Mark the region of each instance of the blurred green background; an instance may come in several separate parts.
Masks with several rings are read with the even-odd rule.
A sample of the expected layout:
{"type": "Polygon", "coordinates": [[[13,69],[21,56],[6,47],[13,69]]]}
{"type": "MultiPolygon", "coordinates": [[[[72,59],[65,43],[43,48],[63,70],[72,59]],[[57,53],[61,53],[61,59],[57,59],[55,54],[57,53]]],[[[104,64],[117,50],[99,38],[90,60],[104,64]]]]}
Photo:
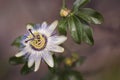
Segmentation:
{"type": "MultiPolygon", "coordinates": [[[[119,38],[120,32],[120,0],[91,0],[91,2],[85,7],[89,7],[95,9],[101,13],[104,16],[105,20],[103,24],[101,25],[90,25],[93,27],[94,31],[94,35],[95,45],[91,47],[85,44],[78,45],[74,43],[70,37],[71,36],[68,36],[69,38],[65,44],[68,49],[72,52],[78,52],[80,56],[81,55],[87,57],[85,61],[82,66],[75,68],[83,74],[85,80],[120,80],[120,41],[120,36],[119,38]]],[[[48,24],[57,19],[59,19],[59,11],[63,2],[60,0],[0,0],[0,60],[0,80],[40,80],[41,77],[45,75],[48,69],[47,70],[47,65],[44,63],[41,64],[40,69],[36,73],[32,73],[26,76],[22,76],[20,73],[20,69],[22,65],[20,66],[13,66],[8,63],[9,57],[14,55],[17,53],[18,49],[14,47],[11,46],[12,41],[18,36],[24,34],[26,31],[26,27],[25,27],[27,23],[40,23],[47,20],[48,24]]],[[[66,0],[69,8],[72,4],[74,0],[66,0]]],[[[67,50],[64,52],[69,53],[67,50]]]]}

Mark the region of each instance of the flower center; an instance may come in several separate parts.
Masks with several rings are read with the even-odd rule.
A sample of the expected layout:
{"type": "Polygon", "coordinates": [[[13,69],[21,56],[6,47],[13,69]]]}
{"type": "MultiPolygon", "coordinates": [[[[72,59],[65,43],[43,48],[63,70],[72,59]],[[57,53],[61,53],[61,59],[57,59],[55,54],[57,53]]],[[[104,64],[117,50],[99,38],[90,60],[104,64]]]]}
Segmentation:
{"type": "Polygon", "coordinates": [[[45,48],[46,46],[47,39],[45,35],[39,34],[41,33],[37,32],[32,33],[31,31],[31,33],[28,37],[29,40],[28,40],[25,42],[30,41],[29,43],[31,47],[35,50],[38,50],[39,51],[45,48]]]}

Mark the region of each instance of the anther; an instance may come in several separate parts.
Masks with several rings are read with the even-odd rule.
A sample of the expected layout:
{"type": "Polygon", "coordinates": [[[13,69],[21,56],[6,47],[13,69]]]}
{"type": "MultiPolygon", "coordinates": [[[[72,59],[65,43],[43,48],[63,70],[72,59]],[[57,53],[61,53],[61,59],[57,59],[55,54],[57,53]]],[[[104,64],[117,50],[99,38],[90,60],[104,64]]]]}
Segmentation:
{"type": "Polygon", "coordinates": [[[40,37],[41,36],[37,35],[37,39],[40,39],[40,37]]]}

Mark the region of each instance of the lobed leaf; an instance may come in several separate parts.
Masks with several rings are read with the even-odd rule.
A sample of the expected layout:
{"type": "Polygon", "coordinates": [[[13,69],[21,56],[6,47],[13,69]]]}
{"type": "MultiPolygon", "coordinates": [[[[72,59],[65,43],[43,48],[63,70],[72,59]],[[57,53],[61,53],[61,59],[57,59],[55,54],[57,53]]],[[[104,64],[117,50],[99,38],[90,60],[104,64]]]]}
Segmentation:
{"type": "Polygon", "coordinates": [[[69,26],[68,27],[70,31],[72,37],[75,42],[80,44],[82,39],[83,30],[81,24],[81,23],[77,17],[73,16],[71,16],[70,18],[69,16],[68,24],[69,26]]]}
{"type": "Polygon", "coordinates": [[[34,69],[34,64],[30,69],[27,64],[28,64],[27,61],[23,67],[22,66],[21,73],[22,75],[26,75],[33,71],[34,69]]]}
{"type": "Polygon", "coordinates": [[[73,4],[73,10],[74,12],[79,11],[79,8],[85,5],[89,2],[91,1],[89,0],[76,0],[73,4]]]}
{"type": "Polygon", "coordinates": [[[84,8],[80,9],[78,13],[75,14],[78,16],[89,23],[97,24],[101,24],[104,20],[103,17],[100,13],[93,9],[89,8],[84,8]]]}
{"type": "Polygon", "coordinates": [[[24,56],[20,57],[16,57],[14,56],[9,58],[9,62],[10,64],[15,65],[22,64],[26,62],[26,60],[24,56]]]}
{"type": "Polygon", "coordinates": [[[60,34],[66,35],[67,33],[66,29],[68,25],[67,24],[67,19],[65,18],[61,18],[61,20],[59,22],[58,26],[58,30],[60,34]]]}
{"type": "Polygon", "coordinates": [[[83,31],[84,29],[83,38],[83,42],[85,42],[90,45],[94,45],[93,32],[92,28],[90,27],[88,26],[90,25],[84,24],[83,25],[83,31]]]}
{"type": "Polygon", "coordinates": [[[69,26],[68,27],[70,31],[72,37],[75,42],[81,44],[79,43],[84,42],[90,45],[93,45],[94,43],[93,35],[93,31],[91,27],[90,28],[86,21],[82,20],[76,16],[75,15],[70,17],[69,16],[68,24],[69,26]]]}
{"type": "Polygon", "coordinates": [[[17,48],[21,47],[21,42],[20,42],[22,38],[22,36],[20,36],[16,38],[11,45],[14,46],[19,47],[17,48]]]}

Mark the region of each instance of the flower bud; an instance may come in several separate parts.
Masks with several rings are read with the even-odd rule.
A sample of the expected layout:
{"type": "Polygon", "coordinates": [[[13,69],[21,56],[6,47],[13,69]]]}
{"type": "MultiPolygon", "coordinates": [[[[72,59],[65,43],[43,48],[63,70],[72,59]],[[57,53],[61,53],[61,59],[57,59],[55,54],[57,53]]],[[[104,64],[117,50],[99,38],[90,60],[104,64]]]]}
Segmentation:
{"type": "Polygon", "coordinates": [[[65,17],[69,15],[71,11],[69,9],[65,8],[63,9],[61,9],[60,14],[60,16],[65,17]]]}

